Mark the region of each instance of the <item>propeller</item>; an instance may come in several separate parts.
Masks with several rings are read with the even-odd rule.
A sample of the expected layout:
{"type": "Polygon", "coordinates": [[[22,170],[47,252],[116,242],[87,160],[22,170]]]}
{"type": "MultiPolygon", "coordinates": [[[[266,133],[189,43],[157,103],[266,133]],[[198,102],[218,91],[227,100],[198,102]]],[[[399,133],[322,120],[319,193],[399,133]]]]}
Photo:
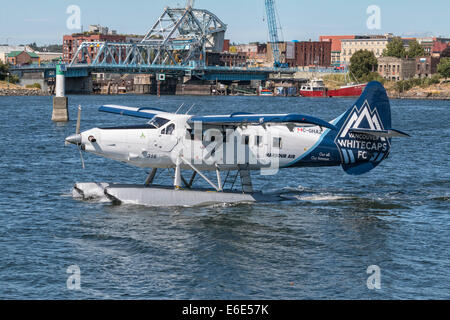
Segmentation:
{"type": "Polygon", "coordinates": [[[65,140],[65,145],[73,144],[77,146],[79,150],[81,162],[82,164],[82,168],[85,169],[85,164],[84,159],[82,153],[81,143],[82,141],[82,137],[80,133],[81,121],[81,117],[82,109],[80,105],[78,108],[77,122],[76,125],[76,130],[75,135],[68,136],[65,140]]]}

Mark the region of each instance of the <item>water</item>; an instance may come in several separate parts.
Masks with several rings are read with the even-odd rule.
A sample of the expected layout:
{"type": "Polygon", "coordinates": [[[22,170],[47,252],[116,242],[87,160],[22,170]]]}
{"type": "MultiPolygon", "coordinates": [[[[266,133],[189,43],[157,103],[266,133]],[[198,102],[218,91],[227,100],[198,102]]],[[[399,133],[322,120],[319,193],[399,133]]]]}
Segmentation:
{"type": "Polygon", "coordinates": [[[76,147],[64,148],[64,138],[75,131],[76,105],[84,106],[82,128],[140,123],[140,119],[133,119],[96,112],[99,105],[111,103],[138,106],[152,106],[174,112],[183,101],[188,105],[196,103],[195,112],[200,114],[242,111],[259,112],[300,112],[331,120],[346,110],[355,100],[239,97],[164,97],[160,99],[150,96],[71,96],[71,123],[58,125],[51,122],[51,97],[1,97],[0,143],[0,299],[328,299],[450,299],[449,218],[449,175],[450,101],[392,101],[394,127],[412,134],[412,139],[395,140],[391,157],[375,170],[359,178],[348,176],[339,168],[307,169],[288,169],[273,177],[254,177],[257,189],[291,193],[295,199],[281,203],[193,208],[150,208],[77,201],[70,196],[74,182],[107,182],[144,183],[146,172],[90,155],[85,156],[87,168],[83,172],[76,147]],[[381,290],[373,291],[367,288],[367,267],[376,264],[381,268],[381,290]],[[66,271],[72,264],[81,268],[81,291],[68,291],[66,284],[69,275],[66,271]]]}

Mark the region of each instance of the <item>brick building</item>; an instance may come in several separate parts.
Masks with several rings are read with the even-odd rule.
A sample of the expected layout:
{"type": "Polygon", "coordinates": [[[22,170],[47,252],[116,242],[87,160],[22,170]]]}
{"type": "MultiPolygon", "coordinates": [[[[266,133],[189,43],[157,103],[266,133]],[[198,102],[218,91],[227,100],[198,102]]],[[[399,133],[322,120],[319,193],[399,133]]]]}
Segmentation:
{"type": "Polygon", "coordinates": [[[243,67],[247,66],[247,55],[244,53],[236,53],[224,52],[220,53],[216,52],[206,52],[206,65],[210,66],[243,67]]]}
{"type": "Polygon", "coordinates": [[[317,42],[310,41],[308,42],[295,42],[295,66],[308,66],[331,67],[331,54],[332,42],[317,41],[317,42]]]}
{"type": "Polygon", "coordinates": [[[439,63],[440,59],[435,57],[429,56],[426,56],[422,57],[417,57],[416,60],[416,77],[421,78],[433,77],[432,76],[432,75],[437,73],[437,67],[439,63]]]}
{"type": "Polygon", "coordinates": [[[8,58],[7,60],[9,54],[14,51],[18,51],[20,52],[24,51],[29,52],[34,52],[31,47],[27,46],[14,46],[4,45],[0,45],[0,62],[5,63],[7,63],[8,58]]]}
{"type": "Polygon", "coordinates": [[[382,57],[378,59],[378,73],[384,78],[388,80],[394,81],[407,80],[413,78],[416,74],[416,58],[408,59],[403,59],[392,57],[382,57]]]}
{"type": "Polygon", "coordinates": [[[38,55],[37,54],[33,52],[21,51],[13,51],[8,54],[7,58],[7,62],[12,65],[17,66],[36,64],[40,64],[40,59],[38,55]]]}
{"type": "MultiPolygon", "coordinates": [[[[67,35],[63,37],[63,61],[67,63],[71,62],[79,47],[83,42],[126,42],[127,36],[123,35],[101,34],[84,33],[80,34],[67,35]]],[[[93,55],[97,52],[98,48],[97,46],[92,46],[89,50],[89,54],[93,55]]],[[[80,61],[84,58],[79,57],[80,61]]]]}
{"type": "Polygon", "coordinates": [[[331,42],[331,65],[337,67],[343,66],[342,65],[342,60],[341,56],[342,48],[342,40],[348,40],[355,39],[358,37],[354,35],[326,36],[328,35],[324,36],[320,36],[318,41],[325,42],[331,42]]]}
{"type": "Polygon", "coordinates": [[[450,47],[450,41],[448,42],[442,41],[444,42],[438,41],[436,41],[433,45],[432,50],[431,48],[431,53],[433,57],[441,57],[442,53],[448,48],[450,47]]]}

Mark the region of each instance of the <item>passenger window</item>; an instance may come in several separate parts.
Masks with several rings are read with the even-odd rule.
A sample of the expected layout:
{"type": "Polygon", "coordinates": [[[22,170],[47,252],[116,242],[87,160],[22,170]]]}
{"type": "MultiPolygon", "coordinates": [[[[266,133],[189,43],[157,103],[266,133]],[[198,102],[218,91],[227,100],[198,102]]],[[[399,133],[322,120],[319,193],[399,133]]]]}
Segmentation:
{"type": "Polygon", "coordinates": [[[262,136],[256,136],[255,139],[255,145],[259,147],[260,146],[262,146],[263,142],[262,136]]]}
{"type": "Polygon", "coordinates": [[[280,138],[273,138],[273,147],[275,148],[282,149],[282,139],[280,138]]]}

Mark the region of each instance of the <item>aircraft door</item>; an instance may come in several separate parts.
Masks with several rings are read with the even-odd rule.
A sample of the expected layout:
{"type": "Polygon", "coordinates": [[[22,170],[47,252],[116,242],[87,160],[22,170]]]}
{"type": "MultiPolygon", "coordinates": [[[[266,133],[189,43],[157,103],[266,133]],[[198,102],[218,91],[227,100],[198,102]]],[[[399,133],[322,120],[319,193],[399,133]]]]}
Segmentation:
{"type": "Polygon", "coordinates": [[[167,152],[171,152],[175,147],[178,144],[179,140],[176,134],[176,125],[173,123],[169,123],[164,129],[160,129],[160,133],[155,144],[156,145],[158,150],[160,151],[167,152]]]}

